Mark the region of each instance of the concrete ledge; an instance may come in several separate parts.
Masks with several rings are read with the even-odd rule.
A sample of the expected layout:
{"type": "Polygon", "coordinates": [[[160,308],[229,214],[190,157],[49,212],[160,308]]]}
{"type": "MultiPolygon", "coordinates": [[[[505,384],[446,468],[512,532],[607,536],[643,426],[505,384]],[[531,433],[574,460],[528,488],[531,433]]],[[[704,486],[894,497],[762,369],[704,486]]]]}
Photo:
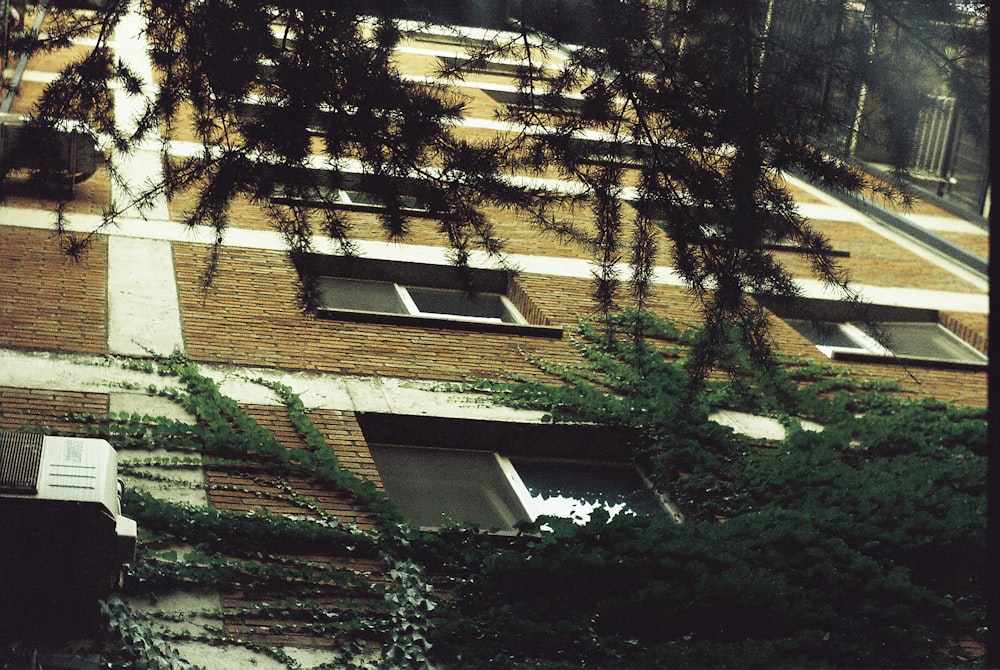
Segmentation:
{"type": "Polygon", "coordinates": [[[892,228],[924,244],[976,274],[983,280],[989,280],[989,262],[970,252],[910,221],[906,217],[891,211],[869,200],[850,193],[839,192],[829,189],[821,189],[827,194],[848,206],[862,212],[879,223],[892,228]]]}
{"type": "Polygon", "coordinates": [[[561,327],[529,324],[499,323],[467,321],[456,318],[435,317],[414,315],[330,309],[317,309],[316,317],[327,320],[337,320],[442,329],[492,333],[507,335],[561,339],[564,331],[561,327]]]}

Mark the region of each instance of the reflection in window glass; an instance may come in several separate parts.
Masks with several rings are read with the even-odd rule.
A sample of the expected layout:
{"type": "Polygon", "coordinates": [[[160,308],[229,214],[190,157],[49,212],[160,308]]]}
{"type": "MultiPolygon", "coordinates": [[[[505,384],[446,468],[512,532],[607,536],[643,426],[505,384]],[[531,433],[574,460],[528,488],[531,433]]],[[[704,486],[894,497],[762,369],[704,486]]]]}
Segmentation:
{"type": "Polygon", "coordinates": [[[508,459],[492,451],[454,450],[392,445],[370,445],[371,452],[386,492],[411,522],[421,526],[436,527],[449,522],[473,523],[482,528],[512,530],[519,522],[533,520],[541,515],[567,518],[581,524],[586,523],[595,509],[602,508],[610,515],[648,515],[662,512],[659,502],[632,466],[623,464],[523,458],[508,459]]]}
{"type": "Polygon", "coordinates": [[[511,462],[531,496],[533,511],[539,514],[571,519],[578,523],[586,523],[595,509],[602,508],[613,518],[616,514],[644,515],[656,513],[661,510],[652,493],[647,489],[637,472],[632,466],[615,464],[512,458],[511,462]]]}
{"type": "Polygon", "coordinates": [[[835,322],[819,321],[813,321],[802,319],[787,319],[786,322],[802,335],[815,344],[820,346],[850,348],[858,348],[859,344],[846,335],[835,322]]]}

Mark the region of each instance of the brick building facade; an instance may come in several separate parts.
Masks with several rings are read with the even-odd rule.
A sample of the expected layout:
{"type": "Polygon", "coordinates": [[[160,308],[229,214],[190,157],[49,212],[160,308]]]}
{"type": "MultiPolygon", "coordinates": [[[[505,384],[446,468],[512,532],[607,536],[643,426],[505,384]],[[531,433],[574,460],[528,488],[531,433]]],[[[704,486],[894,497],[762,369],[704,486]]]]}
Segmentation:
{"type": "MultiPolygon", "coordinates": [[[[448,383],[527,378],[552,379],[534,361],[577,366],[583,362],[572,335],[579,321],[594,313],[590,259],[586,249],[539,234],[513,212],[492,211],[515,274],[476,256],[473,261],[523,317],[524,323],[504,324],[422,316],[348,314],[350,307],[338,307],[328,314],[303,309],[298,302],[299,276],[262,209],[237,202],[219,254],[217,275],[207,289],[202,282],[213,234],[182,225],[190,196],[160,202],[144,217],[126,213],[116,225],[102,229],[79,259],[68,257],[53,234],[54,202],[14,171],[8,175],[0,211],[0,429],[42,426],[73,431],[76,413],[124,412],[195,419],[174,405],[144,391],[158,376],[120,364],[179,351],[222,384],[223,391],[290,450],[302,443],[273,394],[245,380],[259,377],[286,384],[302,396],[309,415],[346,470],[381,487],[380,474],[358,415],[389,415],[518,424],[537,424],[540,414],[470,401],[468,395],[441,390],[448,383]]],[[[933,360],[918,353],[897,358],[865,351],[846,360],[826,353],[778,316],[772,330],[781,353],[842,367],[860,379],[895,381],[901,397],[938,399],[974,407],[986,406],[988,281],[935,248],[882,225],[815,188],[789,177],[787,182],[802,211],[828,239],[858,286],[888,320],[940,324],[941,337],[954,338],[953,349],[969,349],[956,360],[933,360]]],[[[352,496],[309,478],[276,475],[261,467],[206,466],[187,487],[137,479],[126,484],[202,502],[218,510],[268,510],[275,514],[321,513],[368,530],[377,520],[352,496]]],[[[449,273],[447,241],[429,221],[418,219],[405,242],[386,242],[371,213],[356,210],[352,230],[361,256],[380,272],[435,281],[449,273]]],[[[315,650],[334,645],[329,638],[273,628],[247,608],[255,594],[231,591],[178,605],[179,610],[208,602],[222,608],[227,635],[283,648],[306,663],[324,660],[315,650]]],[[[900,213],[916,226],[985,258],[988,233],[928,203],[900,213]]],[[[661,239],[658,275],[650,309],[677,323],[698,324],[697,303],[669,272],[669,243],[661,239]]],[[[113,183],[104,167],[77,188],[64,210],[69,230],[87,231],[99,222],[101,208],[115,198],[113,183]]],[[[413,32],[399,49],[401,70],[417,76],[463,48],[413,32]]],[[[28,113],[41,85],[64,61],[43,54],[28,61],[14,110],[28,113]]],[[[472,120],[491,121],[496,104],[483,90],[499,86],[496,76],[483,75],[481,81],[471,76],[462,85],[472,120]]],[[[822,302],[824,295],[809,279],[807,262],[793,249],[778,249],[775,255],[801,279],[806,295],[822,302]]],[[[376,577],[384,568],[375,557],[314,556],[376,577]]],[[[128,176],[139,183],[158,168],[159,153],[151,148],[136,159],[148,159],[128,176]]],[[[122,30],[114,45],[133,64],[142,59],[135,37],[122,30]]],[[[185,648],[190,658],[211,665],[219,651],[192,643],[185,648]]],[[[185,152],[182,129],[170,151],[185,152]]],[[[319,238],[319,263],[332,252],[319,238]]],[[[123,452],[123,462],[146,454],[123,452]]]]}

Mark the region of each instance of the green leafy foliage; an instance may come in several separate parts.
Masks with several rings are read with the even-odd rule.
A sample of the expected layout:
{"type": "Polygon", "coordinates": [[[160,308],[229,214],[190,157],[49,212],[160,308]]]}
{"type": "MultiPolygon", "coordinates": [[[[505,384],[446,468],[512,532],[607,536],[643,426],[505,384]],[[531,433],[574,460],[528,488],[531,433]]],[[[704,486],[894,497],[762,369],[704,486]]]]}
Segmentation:
{"type": "Polygon", "coordinates": [[[153,631],[147,622],[138,617],[125,602],[114,596],[102,605],[101,609],[106,621],[113,651],[109,650],[109,655],[115,656],[115,660],[108,663],[107,667],[112,668],[144,670],[197,670],[197,667],[184,660],[163,636],[153,631]]]}
{"type": "Polygon", "coordinates": [[[251,616],[272,633],[321,635],[337,641],[330,667],[720,667],[975,667],[978,661],[948,648],[953,637],[976,637],[984,618],[986,438],[984,412],[932,402],[904,403],[878,390],[842,390],[831,399],[824,368],[806,374],[741,378],[741,392],[757,395],[752,407],[786,408],[787,439],[755,444],[708,420],[717,403],[739,398],[722,384],[706,395],[692,397],[683,354],[696,336],[644,315],[642,328],[659,334],[635,347],[633,314],[613,317],[624,338],[610,337],[605,327],[580,326],[577,343],[590,367],[546,369],[563,375],[563,383],[479,383],[476,387],[513,406],[545,409],[554,422],[600,422],[622,428],[624,450],[686,516],[682,525],[667,515],[614,517],[597,510],[585,526],[547,516],[522,527],[519,536],[495,535],[456,525],[428,533],[401,522],[392,504],[341,469],[292,388],[270,382],[307,446],[297,451],[284,446],[180,355],[159,361],[154,369],[181,384],[149,391],[176,400],[200,419],[196,425],[130,414],[72,418],[131,447],[163,446],[178,455],[146,459],[131,468],[189,469],[206,457],[220,470],[265,468],[270,478],[308,472],[358,496],[381,520],[378,529],[363,530],[307,507],[302,516],[228,512],[167,501],[130,487],[123,504],[142,530],[139,554],[124,583],[127,597],[154,598],[179,590],[221,588],[262,594],[237,610],[199,613],[215,623],[198,634],[165,632],[174,612],[136,613],[114,598],[103,609],[107,632],[102,653],[112,667],[186,667],[172,645],[191,640],[221,648],[241,646],[297,668],[285,652],[224,634],[226,616],[251,616]],[[384,578],[308,558],[328,551],[376,560],[385,566],[384,578]],[[802,431],[791,418],[797,407],[809,407],[827,419],[823,432],[802,431]]]}
{"type": "MultiPolygon", "coordinates": [[[[977,663],[948,655],[950,635],[974,635],[984,618],[985,532],[985,418],[982,411],[957,408],[937,402],[904,403],[875,391],[846,393],[823,401],[829,387],[819,370],[801,376],[796,385],[771,377],[742,380],[744,392],[759,394],[755,407],[810,407],[829,421],[819,434],[790,426],[788,437],[779,443],[752,444],[707,421],[707,406],[689,406],[686,377],[670,375],[668,368],[682,369],[683,361],[644,353],[643,374],[636,371],[634,350],[609,343],[603,332],[581,332],[595,366],[586,381],[576,370],[567,370],[566,385],[493,385],[492,390],[504,401],[550,411],[555,420],[607,421],[633,431],[637,457],[686,515],[687,523],[678,526],[664,518],[595,518],[582,528],[564,520],[543,519],[550,529],[509,545],[492,542],[479,547],[451,536],[421,536],[435,560],[461,576],[454,606],[442,612],[434,649],[471,666],[602,667],[929,667],[977,663]]],[[[714,391],[715,402],[734,397],[714,391]]]]}
{"type": "Polygon", "coordinates": [[[935,629],[949,612],[927,591],[913,584],[902,568],[888,568],[831,535],[804,513],[778,510],[744,514],[725,523],[673,526],[661,522],[623,518],[607,523],[602,518],[584,528],[561,527],[553,535],[489,557],[461,592],[458,617],[440,631],[454,633],[439,646],[478,667],[513,658],[562,667],[591,662],[599,667],[619,663],[627,667],[671,666],[692,667],[934,666],[941,661],[935,657],[935,629]]]}

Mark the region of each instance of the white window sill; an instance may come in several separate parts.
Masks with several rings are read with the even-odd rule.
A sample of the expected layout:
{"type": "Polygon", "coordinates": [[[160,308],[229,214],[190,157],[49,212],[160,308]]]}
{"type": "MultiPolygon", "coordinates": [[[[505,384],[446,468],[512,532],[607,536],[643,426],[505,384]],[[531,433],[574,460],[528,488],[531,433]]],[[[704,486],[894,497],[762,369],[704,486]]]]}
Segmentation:
{"type": "Polygon", "coordinates": [[[922,358],[920,357],[878,354],[862,350],[835,349],[826,355],[837,361],[865,363],[877,363],[907,367],[935,368],[939,369],[956,370],[981,371],[985,372],[988,368],[988,361],[963,361],[947,359],[922,358]]]}
{"type": "Polygon", "coordinates": [[[459,316],[419,314],[419,315],[322,308],[317,308],[316,313],[317,317],[322,319],[419,327],[430,327],[464,331],[481,332],[552,339],[562,339],[563,329],[557,326],[549,326],[524,323],[507,323],[499,321],[473,318],[466,319],[459,316]]]}

